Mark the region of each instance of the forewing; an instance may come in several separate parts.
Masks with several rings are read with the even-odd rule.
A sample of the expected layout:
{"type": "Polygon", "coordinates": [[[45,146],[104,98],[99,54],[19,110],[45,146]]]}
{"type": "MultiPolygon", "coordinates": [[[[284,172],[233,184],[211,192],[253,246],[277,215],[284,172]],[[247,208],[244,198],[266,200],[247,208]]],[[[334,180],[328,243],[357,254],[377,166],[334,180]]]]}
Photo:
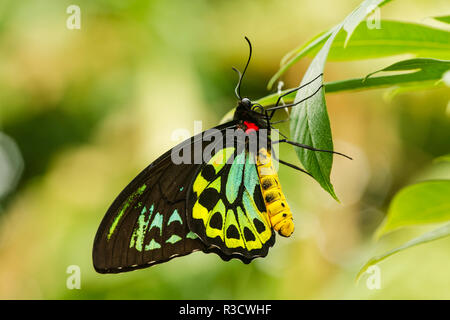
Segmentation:
{"type": "MultiPolygon", "coordinates": [[[[171,158],[171,150],[163,155],[141,172],[121,193],[111,205],[101,223],[95,238],[93,252],[93,261],[95,269],[101,273],[116,273],[146,267],[167,261],[177,256],[185,255],[198,250],[208,251],[209,246],[204,244],[195,233],[191,232],[188,226],[186,216],[186,201],[188,188],[196,174],[201,164],[193,164],[194,150],[196,143],[199,142],[202,151],[209,142],[197,135],[174,148],[184,147],[191,150],[191,160],[187,163],[175,164],[171,158]]],[[[216,128],[221,130],[232,124],[226,124],[216,128]]]]}

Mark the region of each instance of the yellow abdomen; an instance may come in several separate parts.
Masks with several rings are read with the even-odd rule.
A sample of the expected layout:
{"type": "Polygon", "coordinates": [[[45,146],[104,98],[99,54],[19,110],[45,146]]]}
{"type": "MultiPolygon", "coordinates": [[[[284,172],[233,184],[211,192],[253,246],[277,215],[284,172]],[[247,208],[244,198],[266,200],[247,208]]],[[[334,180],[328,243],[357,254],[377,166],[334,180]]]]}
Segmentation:
{"type": "Polygon", "coordinates": [[[273,166],[271,155],[265,148],[261,148],[258,153],[257,160],[257,166],[260,182],[261,190],[271,224],[274,230],[278,232],[281,236],[289,237],[294,230],[294,225],[291,212],[281,188],[278,176],[273,166]]]}

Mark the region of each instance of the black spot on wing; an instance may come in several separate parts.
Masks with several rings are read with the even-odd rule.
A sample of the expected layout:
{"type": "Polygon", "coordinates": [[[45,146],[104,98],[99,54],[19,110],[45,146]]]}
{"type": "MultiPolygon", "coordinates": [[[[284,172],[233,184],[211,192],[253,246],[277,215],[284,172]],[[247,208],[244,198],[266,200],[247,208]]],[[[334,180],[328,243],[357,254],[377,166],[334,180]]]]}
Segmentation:
{"type": "Polygon", "coordinates": [[[265,212],[266,210],[266,208],[261,191],[259,188],[255,188],[253,195],[253,199],[257,207],[260,212],[265,212]]]}
{"type": "Polygon", "coordinates": [[[208,164],[202,169],[201,174],[204,179],[210,182],[214,180],[215,175],[216,175],[214,167],[212,165],[208,164]]]}
{"type": "Polygon", "coordinates": [[[215,212],[211,218],[210,222],[210,226],[213,228],[220,230],[222,229],[223,221],[222,216],[220,212],[215,212]]]}
{"type": "Polygon", "coordinates": [[[244,230],[244,236],[246,241],[255,241],[256,239],[254,235],[248,227],[245,227],[244,230]]]}
{"type": "Polygon", "coordinates": [[[230,225],[227,229],[226,233],[226,237],[230,239],[240,239],[240,235],[235,225],[230,225]]]}
{"type": "Polygon", "coordinates": [[[256,218],[253,219],[253,224],[254,224],[258,233],[261,233],[265,231],[266,229],[265,225],[261,221],[256,218]]]}
{"type": "Polygon", "coordinates": [[[210,211],[214,208],[218,201],[220,196],[216,189],[212,188],[206,188],[200,195],[198,202],[209,211],[210,211]]]}

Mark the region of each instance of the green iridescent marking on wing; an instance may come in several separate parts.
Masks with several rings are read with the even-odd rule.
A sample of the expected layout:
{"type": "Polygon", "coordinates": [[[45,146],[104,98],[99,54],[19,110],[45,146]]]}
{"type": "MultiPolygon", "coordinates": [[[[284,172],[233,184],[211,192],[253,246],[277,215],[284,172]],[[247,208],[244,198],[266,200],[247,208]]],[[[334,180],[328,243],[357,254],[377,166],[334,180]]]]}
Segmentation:
{"type": "Polygon", "coordinates": [[[213,172],[210,166],[205,166],[195,179],[191,190],[197,193],[192,208],[192,215],[187,218],[196,220],[192,227],[198,234],[201,240],[209,241],[225,253],[230,254],[238,253],[246,257],[264,256],[267,252],[269,246],[273,245],[273,231],[262,199],[259,176],[254,155],[246,150],[236,155],[233,162],[219,171],[213,172]],[[199,223],[202,219],[203,224],[199,223]]]}
{"type": "Polygon", "coordinates": [[[181,223],[179,224],[183,224],[183,222],[181,216],[179,214],[177,209],[175,209],[172,214],[168,221],[167,225],[169,225],[173,222],[177,221],[181,223]]]}
{"type": "Polygon", "coordinates": [[[258,249],[262,248],[262,242],[253,224],[254,223],[251,223],[249,218],[243,210],[239,207],[237,209],[238,216],[238,220],[240,227],[240,229],[244,231],[243,233],[244,235],[243,239],[246,247],[249,250],[258,249]]]}
{"type": "Polygon", "coordinates": [[[259,178],[256,166],[254,163],[250,163],[250,156],[252,155],[249,155],[246,160],[245,168],[244,173],[244,185],[251,195],[253,195],[255,188],[255,186],[259,185],[259,178]]]}
{"type": "Polygon", "coordinates": [[[232,164],[227,178],[226,191],[226,196],[229,202],[232,203],[235,201],[238,195],[240,187],[242,182],[242,178],[245,161],[245,152],[243,152],[237,155],[232,164]]]}
{"type": "MultiPolygon", "coordinates": [[[[224,226],[223,221],[227,220],[226,219],[225,215],[226,211],[226,208],[222,200],[219,200],[215,206],[210,212],[207,223],[205,226],[206,228],[206,235],[211,238],[215,238],[219,236],[223,242],[224,240],[224,226]],[[211,220],[213,216],[217,214],[218,212],[219,216],[220,214],[222,224],[220,229],[216,227],[211,226],[211,220]]],[[[216,217],[215,218],[216,220],[220,218],[216,217]]]]}
{"type": "Polygon", "coordinates": [[[198,237],[194,232],[190,231],[189,232],[186,236],[186,238],[193,239],[197,239],[198,237]]]}
{"type": "Polygon", "coordinates": [[[224,228],[225,240],[225,245],[229,248],[233,248],[240,247],[245,248],[244,242],[242,238],[242,234],[241,232],[233,210],[229,209],[226,215],[226,219],[224,228]],[[236,237],[234,237],[230,236],[231,231],[232,229],[235,231],[236,237]]]}
{"type": "Polygon", "coordinates": [[[177,235],[173,235],[168,239],[167,238],[166,242],[169,243],[173,244],[183,239],[177,235]]]}
{"type": "Polygon", "coordinates": [[[145,219],[145,215],[147,211],[145,206],[142,210],[138,219],[138,225],[134,230],[134,231],[130,240],[130,244],[129,246],[130,248],[135,247],[137,251],[142,251],[143,245],[144,240],[148,225],[149,222],[153,213],[154,207],[153,203],[152,205],[149,209],[149,215],[147,219],[145,219]]]}
{"type": "Polygon", "coordinates": [[[210,163],[214,167],[216,174],[222,169],[227,162],[230,157],[234,154],[235,148],[233,147],[229,147],[219,150],[208,162],[209,165],[210,163]]]}
{"type": "Polygon", "coordinates": [[[150,226],[149,230],[150,230],[154,227],[159,228],[160,230],[160,235],[162,235],[162,231],[163,215],[157,212],[150,226]]]}
{"type": "Polygon", "coordinates": [[[179,191],[181,191],[179,192],[183,191],[184,187],[180,187],[179,191]]]}
{"type": "Polygon", "coordinates": [[[129,196],[124,203],[120,211],[113,221],[109,230],[109,232],[107,238],[109,241],[116,228],[118,223],[128,207],[129,207],[131,203],[136,197],[141,195],[147,187],[146,183],[138,189],[129,196]]]}
{"type": "Polygon", "coordinates": [[[271,227],[264,212],[260,212],[253,198],[257,187],[259,190],[259,178],[255,161],[250,161],[256,159],[251,159],[252,155],[248,153],[247,155],[244,173],[244,184],[245,188],[242,197],[242,203],[244,211],[238,206],[238,219],[241,229],[244,234],[244,240],[246,247],[250,250],[255,249],[259,249],[271,238],[271,227]],[[265,228],[260,234],[255,224],[255,219],[259,222],[257,222],[260,232],[263,225],[265,228]]]}
{"type": "Polygon", "coordinates": [[[252,194],[251,196],[246,190],[243,195],[242,203],[249,219],[255,230],[259,230],[256,225],[254,219],[258,220],[265,228],[263,231],[258,233],[258,236],[262,243],[266,242],[270,239],[271,235],[271,227],[269,222],[266,217],[266,213],[259,211],[253,199],[252,194]]]}
{"type": "Polygon", "coordinates": [[[149,244],[145,246],[145,251],[154,250],[152,249],[157,249],[161,248],[161,245],[153,239],[152,238],[149,244]]]}

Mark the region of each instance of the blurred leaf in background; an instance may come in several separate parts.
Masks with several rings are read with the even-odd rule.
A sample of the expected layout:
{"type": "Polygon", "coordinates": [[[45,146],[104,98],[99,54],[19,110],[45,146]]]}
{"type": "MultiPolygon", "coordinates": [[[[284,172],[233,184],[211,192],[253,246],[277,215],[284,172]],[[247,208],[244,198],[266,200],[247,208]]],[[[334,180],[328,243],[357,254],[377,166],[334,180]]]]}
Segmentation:
{"type": "Polygon", "coordinates": [[[376,237],[378,238],[384,234],[392,231],[400,227],[413,225],[443,222],[450,220],[450,202],[449,198],[450,192],[450,180],[426,181],[406,187],[397,194],[392,201],[387,214],[387,218],[384,224],[377,230],[376,237]]]}

